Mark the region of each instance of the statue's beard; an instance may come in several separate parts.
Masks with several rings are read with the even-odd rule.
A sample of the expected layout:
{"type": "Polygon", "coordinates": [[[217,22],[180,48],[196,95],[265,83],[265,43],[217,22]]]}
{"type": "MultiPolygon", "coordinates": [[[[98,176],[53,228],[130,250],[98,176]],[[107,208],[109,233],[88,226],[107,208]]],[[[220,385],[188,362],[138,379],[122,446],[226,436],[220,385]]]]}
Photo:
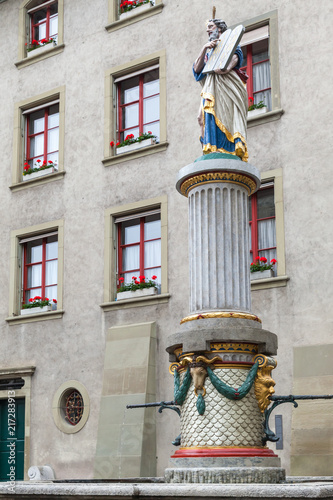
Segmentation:
{"type": "Polygon", "coordinates": [[[209,35],[209,41],[217,40],[219,37],[219,32],[217,26],[209,35]]]}

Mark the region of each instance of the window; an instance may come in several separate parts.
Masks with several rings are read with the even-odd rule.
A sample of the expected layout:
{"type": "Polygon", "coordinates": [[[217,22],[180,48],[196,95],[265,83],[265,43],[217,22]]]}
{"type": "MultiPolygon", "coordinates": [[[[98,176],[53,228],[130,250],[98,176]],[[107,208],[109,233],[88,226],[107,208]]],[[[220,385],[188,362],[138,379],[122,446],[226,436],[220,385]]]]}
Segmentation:
{"type": "Polygon", "coordinates": [[[64,127],[65,105],[65,88],[61,87],[15,104],[14,114],[14,144],[13,151],[12,184],[10,188],[14,191],[60,179],[64,174],[64,127]],[[30,168],[40,168],[43,164],[51,168],[43,169],[37,172],[30,172],[25,175],[30,168]]]}
{"type": "Polygon", "coordinates": [[[25,161],[32,167],[52,162],[54,165],[58,165],[59,151],[59,103],[57,102],[44,108],[31,110],[22,113],[26,118],[26,156],[25,161]]]}
{"type": "Polygon", "coordinates": [[[19,240],[22,247],[22,273],[23,271],[22,281],[23,285],[22,290],[22,304],[28,304],[29,300],[36,296],[47,297],[50,301],[57,300],[58,257],[58,234],[52,234],[40,236],[35,239],[31,238],[19,240]]]}
{"type": "Polygon", "coordinates": [[[143,70],[141,74],[132,75],[124,79],[121,78],[114,80],[117,85],[118,122],[117,120],[118,141],[122,142],[128,134],[133,134],[135,138],[145,133],[152,132],[157,138],[157,143],[159,140],[159,114],[160,110],[159,99],[159,67],[147,70],[143,70]]]}
{"type": "Polygon", "coordinates": [[[58,428],[63,432],[67,434],[71,434],[79,432],[85,425],[88,419],[90,411],[90,399],[86,388],[79,382],[75,380],[69,380],[60,386],[53,397],[52,410],[54,421],[58,428]]]}
{"type": "Polygon", "coordinates": [[[269,262],[274,258],[276,260],[276,240],[275,217],[274,192],[274,183],[264,183],[262,188],[249,198],[250,242],[251,262],[258,256],[261,257],[266,257],[269,262]]]}
{"type": "Polygon", "coordinates": [[[62,306],[63,274],[63,220],[50,222],[12,231],[11,236],[11,260],[9,288],[9,317],[5,320],[10,324],[61,318],[63,313],[62,306]],[[39,307],[30,309],[33,314],[23,315],[21,311],[23,304],[29,304],[29,300],[37,296],[44,298],[47,297],[52,303],[54,298],[58,303],[50,311],[42,312],[39,307]]]}
{"type": "Polygon", "coordinates": [[[64,0],[24,0],[21,5],[19,11],[19,28],[18,51],[18,60],[15,64],[19,69],[35,62],[57,54],[64,49],[63,38],[64,16],[64,0]],[[29,51],[36,44],[31,42],[35,41],[39,42],[38,47],[33,50],[29,51]],[[44,43],[52,38],[55,43],[44,43]]]}
{"type": "Polygon", "coordinates": [[[39,41],[52,38],[57,41],[58,29],[58,2],[54,0],[55,1],[47,1],[38,6],[32,8],[28,10],[30,21],[30,34],[29,41],[31,44],[33,40],[39,41]]]}
{"type": "Polygon", "coordinates": [[[141,306],[158,302],[167,302],[169,297],[168,289],[167,268],[168,261],[167,254],[167,196],[163,196],[152,199],[121,206],[117,206],[107,209],[105,213],[105,239],[106,243],[105,260],[104,303],[100,306],[106,311],[111,309],[123,307],[132,307],[131,303],[136,306],[141,306]],[[157,275],[158,295],[115,301],[120,277],[124,278],[125,283],[132,281],[132,276],[144,276],[149,279],[157,275]]]}
{"type": "Polygon", "coordinates": [[[120,4],[123,3],[123,0],[108,0],[109,10],[109,17],[108,19],[109,23],[106,27],[107,32],[111,32],[117,30],[126,26],[137,22],[148,17],[158,14],[162,12],[163,6],[163,0],[152,0],[152,1],[122,14],[120,12],[120,4]]]}
{"type": "Polygon", "coordinates": [[[123,277],[125,283],[131,283],[133,275],[140,275],[150,279],[153,275],[157,276],[156,283],[160,285],[161,281],[161,228],[160,209],[148,212],[122,218],[116,218],[115,222],[117,226],[117,237],[118,243],[117,247],[118,255],[118,278],[123,277]]]}
{"type": "Polygon", "coordinates": [[[252,196],[249,202],[250,245],[251,253],[251,263],[256,256],[265,256],[269,261],[273,258],[277,259],[277,263],[274,270],[275,276],[260,283],[261,280],[251,282],[251,289],[253,290],[285,286],[289,278],[286,274],[285,243],[284,240],[284,217],[283,194],[283,184],[282,169],[275,169],[261,173],[262,188],[252,196]]]}
{"type": "Polygon", "coordinates": [[[166,138],[166,54],[163,50],[108,70],[105,77],[105,114],[104,157],[103,162],[105,166],[156,153],[165,150],[168,145],[166,138]],[[156,143],[149,139],[119,148],[113,147],[114,143],[121,142],[129,135],[133,134],[135,138],[144,133],[150,132],[157,137],[156,143]]]}
{"type": "Polygon", "coordinates": [[[262,27],[244,34],[241,43],[244,58],[243,61],[244,66],[242,67],[247,73],[249,77],[247,84],[248,97],[253,97],[255,105],[262,101],[266,104],[268,110],[272,110],[271,93],[271,80],[269,55],[268,36],[268,26],[264,26],[262,27]]]}
{"type": "Polygon", "coordinates": [[[275,10],[242,22],[246,30],[241,41],[241,45],[244,55],[243,66],[246,70],[249,77],[247,84],[248,96],[254,98],[255,104],[262,100],[267,106],[268,113],[262,114],[252,117],[248,121],[248,128],[265,122],[279,119],[284,112],[281,108],[280,95],[279,58],[278,29],[278,17],[277,10],[275,10]]]}

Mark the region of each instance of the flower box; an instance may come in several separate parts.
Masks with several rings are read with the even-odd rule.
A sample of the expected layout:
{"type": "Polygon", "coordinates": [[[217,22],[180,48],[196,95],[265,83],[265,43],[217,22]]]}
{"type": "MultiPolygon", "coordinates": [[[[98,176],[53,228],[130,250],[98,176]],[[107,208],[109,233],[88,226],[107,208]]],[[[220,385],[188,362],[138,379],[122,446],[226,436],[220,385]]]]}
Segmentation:
{"type": "Polygon", "coordinates": [[[42,53],[47,52],[56,46],[54,43],[50,43],[40,46],[39,47],[29,51],[27,51],[27,56],[28,58],[42,53]]]}
{"type": "Polygon", "coordinates": [[[132,17],[138,14],[148,10],[152,7],[152,5],[149,1],[149,3],[142,5],[132,9],[132,10],[125,12],[119,15],[119,20],[124,20],[132,17]]]}
{"type": "Polygon", "coordinates": [[[47,312],[52,310],[52,306],[50,305],[46,306],[40,307],[26,308],[28,309],[21,309],[20,314],[22,315],[35,314],[43,312],[47,312]]]}
{"type": "Polygon", "coordinates": [[[134,150],[143,148],[151,145],[156,143],[155,139],[149,138],[151,139],[146,139],[140,142],[135,142],[135,143],[120,147],[121,148],[116,148],[116,155],[121,154],[134,150]]]}
{"type": "Polygon", "coordinates": [[[47,175],[51,173],[53,173],[57,170],[53,167],[49,167],[51,168],[44,169],[36,172],[31,172],[33,173],[29,174],[23,176],[23,180],[24,182],[29,180],[47,175]]]}
{"type": "Polygon", "coordinates": [[[145,288],[136,290],[134,291],[130,291],[118,292],[117,295],[117,301],[125,299],[135,298],[153,295],[156,295],[158,291],[157,288],[153,287],[148,287],[150,288],[145,288]]]}
{"type": "Polygon", "coordinates": [[[268,269],[268,270],[261,271],[257,271],[250,273],[250,279],[251,281],[261,279],[266,279],[274,277],[274,272],[272,269],[268,269]]]}
{"type": "Polygon", "coordinates": [[[254,109],[250,111],[248,111],[248,118],[254,117],[259,115],[267,113],[268,109],[266,106],[265,107],[254,109]]]}

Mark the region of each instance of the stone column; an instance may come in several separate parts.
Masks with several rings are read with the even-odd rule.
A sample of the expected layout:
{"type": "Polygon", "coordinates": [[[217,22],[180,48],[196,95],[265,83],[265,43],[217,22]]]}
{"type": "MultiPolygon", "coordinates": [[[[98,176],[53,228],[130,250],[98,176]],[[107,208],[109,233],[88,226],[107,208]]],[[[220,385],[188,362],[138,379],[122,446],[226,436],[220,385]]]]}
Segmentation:
{"type": "Polygon", "coordinates": [[[274,392],[274,382],[270,377],[271,370],[277,365],[272,356],[277,352],[277,339],[275,334],[262,329],[261,319],[251,312],[248,210],[248,197],[260,187],[260,175],[255,167],[231,155],[214,153],[202,157],[180,170],[176,189],[189,200],[189,219],[190,313],[183,318],[178,332],[169,337],[168,348],[171,364],[170,369],[175,375],[175,400],[181,409],[181,446],[172,457],[172,467],[166,470],[166,480],[170,482],[279,482],[284,476],[279,459],[272,450],[263,445],[263,412],[269,403],[268,396],[274,392]]]}

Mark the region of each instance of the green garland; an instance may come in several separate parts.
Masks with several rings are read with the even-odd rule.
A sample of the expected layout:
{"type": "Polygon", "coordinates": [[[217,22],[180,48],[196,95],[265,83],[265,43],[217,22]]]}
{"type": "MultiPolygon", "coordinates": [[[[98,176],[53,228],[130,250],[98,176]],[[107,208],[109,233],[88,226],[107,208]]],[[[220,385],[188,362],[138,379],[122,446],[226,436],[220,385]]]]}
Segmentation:
{"type": "Polygon", "coordinates": [[[174,400],[176,404],[181,405],[182,405],[185,400],[188,390],[191,384],[192,378],[190,372],[190,368],[188,367],[182,384],[180,387],[180,379],[179,374],[176,369],[174,372],[174,400]]]}
{"type": "Polygon", "coordinates": [[[259,365],[257,361],[252,367],[247,375],[246,379],[242,385],[239,389],[235,389],[229,386],[220,380],[213,372],[210,367],[207,367],[207,372],[210,379],[212,383],[219,393],[231,400],[240,400],[246,396],[250,390],[252,386],[257,373],[258,367],[259,365]]]}
{"type": "MultiPolygon", "coordinates": [[[[207,366],[207,373],[213,385],[220,394],[231,400],[241,400],[248,394],[254,382],[259,365],[257,361],[249,371],[246,379],[239,389],[232,388],[220,380],[213,372],[211,368],[207,366]]],[[[189,366],[188,366],[182,385],[180,385],[180,377],[177,370],[174,371],[174,400],[176,404],[181,406],[184,402],[191,384],[192,380],[189,366]]],[[[205,402],[203,396],[199,393],[196,404],[199,415],[203,415],[205,411],[205,402]]]]}

